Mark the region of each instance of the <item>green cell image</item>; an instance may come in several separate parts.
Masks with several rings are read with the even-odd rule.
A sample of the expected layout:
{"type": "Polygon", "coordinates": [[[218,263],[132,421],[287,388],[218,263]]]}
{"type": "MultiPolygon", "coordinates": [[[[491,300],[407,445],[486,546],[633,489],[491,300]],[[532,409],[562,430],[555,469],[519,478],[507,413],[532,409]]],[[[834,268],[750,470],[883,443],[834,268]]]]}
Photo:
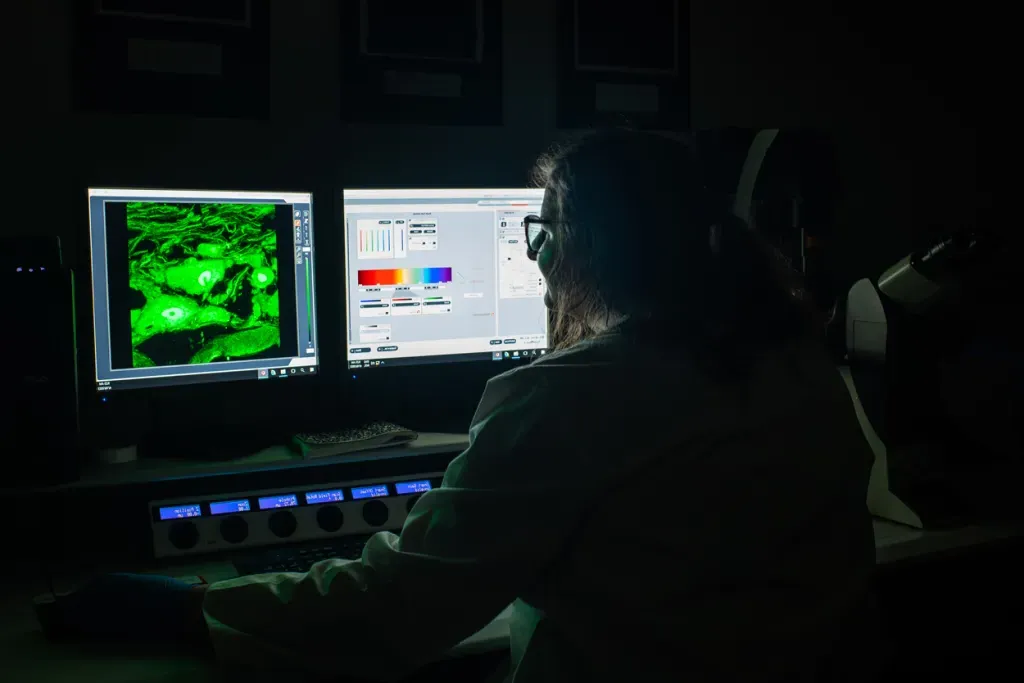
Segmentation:
{"type": "Polygon", "coordinates": [[[205,203],[201,204],[130,202],[126,208],[128,246],[132,356],[134,367],[209,363],[280,355],[281,341],[278,299],[277,233],[274,227],[275,205],[266,204],[205,203]]]}

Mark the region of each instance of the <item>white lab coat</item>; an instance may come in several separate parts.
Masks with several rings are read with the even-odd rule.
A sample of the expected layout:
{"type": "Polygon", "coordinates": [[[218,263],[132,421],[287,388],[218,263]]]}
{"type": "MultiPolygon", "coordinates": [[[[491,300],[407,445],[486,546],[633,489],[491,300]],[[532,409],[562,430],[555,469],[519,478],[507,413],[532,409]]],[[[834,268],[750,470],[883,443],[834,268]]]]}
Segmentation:
{"type": "Polygon", "coordinates": [[[274,574],[240,578],[212,585],[204,606],[215,649],[225,664],[270,670],[296,670],[384,679],[398,676],[456,645],[515,602],[511,633],[514,680],[518,683],[658,680],[739,680],[750,681],[803,672],[829,648],[842,617],[863,599],[875,555],[865,495],[871,459],[840,376],[824,351],[809,343],[764,356],[748,385],[733,388],[710,381],[679,353],[656,350],[609,334],[490,380],[471,426],[471,446],[450,464],[441,487],[422,496],[400,534],[381,532],[369,540],[359,561],[327,560],[303,574],[274,574]]]}

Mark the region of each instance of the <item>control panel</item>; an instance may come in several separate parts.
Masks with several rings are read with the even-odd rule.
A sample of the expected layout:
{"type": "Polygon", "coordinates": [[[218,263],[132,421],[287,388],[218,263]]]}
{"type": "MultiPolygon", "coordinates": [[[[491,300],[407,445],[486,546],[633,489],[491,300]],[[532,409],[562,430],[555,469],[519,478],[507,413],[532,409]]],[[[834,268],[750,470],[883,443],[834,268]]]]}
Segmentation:
{"type": "Polygon", "coordinates": [[[407,477],[338,483],[306,488],[237,492],[209,498],[151,501],[149,505],[155,557],[162,558],[329,538],[387,530],[396,531],[401,529],[408,514],[422,494],[440,485],[443,472],[407,477]]]}

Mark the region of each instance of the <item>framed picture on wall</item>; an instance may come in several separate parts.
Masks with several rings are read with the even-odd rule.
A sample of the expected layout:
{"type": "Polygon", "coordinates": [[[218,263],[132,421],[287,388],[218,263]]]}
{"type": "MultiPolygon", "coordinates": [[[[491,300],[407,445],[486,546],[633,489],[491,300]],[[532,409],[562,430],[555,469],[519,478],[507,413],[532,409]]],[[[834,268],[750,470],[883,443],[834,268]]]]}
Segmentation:
{"type": "Polygon", "coordinates": [[[342,4],[341,76],[343,118],[350,122],[491,125],[501,124],[502,102],[502,44],[501,3],[482,0],[442,0],[426,3],[409,0],[348,0],[342,4]]]}
{"type": "Polygon", "coordinates": [[[89,0],[76,3],[73,56],[74,108],[85,111],[260,119],[269,117],[269,0],[89,0]]]}
{"type": "Polygon", "coordinates": [[[557,124],[564,128],[630,124],[637,127],[684,131],[689,125],[689,3],[684,0],[632,0],[626,9],[615,4],[575,0],[557,0],[557,124]]]}

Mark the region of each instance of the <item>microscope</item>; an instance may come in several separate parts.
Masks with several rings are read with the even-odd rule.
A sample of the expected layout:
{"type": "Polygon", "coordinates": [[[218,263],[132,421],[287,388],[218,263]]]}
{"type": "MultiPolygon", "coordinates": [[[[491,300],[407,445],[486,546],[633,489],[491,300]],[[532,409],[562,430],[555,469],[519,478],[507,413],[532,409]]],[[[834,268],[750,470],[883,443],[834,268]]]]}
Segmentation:
{"type": "Polygon", "coordinates": [[[1019,348],[998,327],[986,337],[986,318],[999,316],[998,306],[988,306],[984,283],[998,281],[1000,249],[994,236],[974,231],[964,231],[935,240],[901,259],[876,279],[860,279],[849,289],[845,305],[846,365],[840,368],[875,459],[867,501],[873,515],[918,528],[941,528],[1015,515],[1011,482],[1020,476],[1021,433],[1018,412],[1021,395],[1019,348]]]}
{"type": "Polygon", "coordinates": [[[875,516],[919,528],[942,528],[990,520],[1004,520],[1016,514],[1019,483],[1024,480],[1021,360],[1015,312],[1021,298],[1008,289],[1020,250],[1012,248],[1005,235],[985,230],[962,230],[931,238],[875,278],[862,278],[849,288],[835,279],[824,256],[836,221],[839,180],[837,153],[830,136],[819,131],[779,129],[748,130],[697,131],[693,139],[709,189],[730,199],[732,212],[758,232],[803,279],[805,293],[826,317],[825,340],[847,387],[864,434],[876,457],[866,503],[875,516]]]}

